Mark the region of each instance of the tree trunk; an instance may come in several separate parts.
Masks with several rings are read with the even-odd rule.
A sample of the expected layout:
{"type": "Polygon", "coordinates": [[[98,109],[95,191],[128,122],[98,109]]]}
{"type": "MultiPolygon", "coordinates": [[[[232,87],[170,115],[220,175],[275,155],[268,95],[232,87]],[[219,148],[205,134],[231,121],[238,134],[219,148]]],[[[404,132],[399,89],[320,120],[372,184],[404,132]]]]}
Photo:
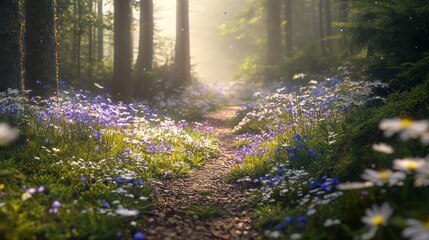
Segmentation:
{"type": "Polygon", "coordinates": [[[311,0],[310,3],[310,27],[312,36],[315,40],[317,38],[317,34],[316,19],[316,15],[315,17],[316,11],[316,5],[315,1],[317,0],[311,0]]]}
{"type": "Polygon", "coordinates": [[[293,39],[292,31],[293,27],[292,22],[292,0],[285,0],[284,5],[284,10],[286,23],[285,28],[285,43],[286,57],[289,58],[293,57],[293,43],[292,39],[293,39]]]}
{"type": "Polygon", "coordinates": [[[153,54],[153,34],[154,30],[153,9],[153,0],[140,0],[140,26],[139,45],[139,49],[136,66],[136,70],[139,72],[144,72],[152,70],[153,54]]]}
{"type": "MultiPolygon", "coordinates": [[[[93,41],[93,32],[94,28],[91,21],[88,27],[89,28],[88,31],[88,78],[91,79],[92,79],[93,67],[93,41]]],[[[93,15],[93,1],[91,0],[89,1],[89,5],[88,7],[89,11],[87,14],[93,15]]]]}
{"type": "Polygon", "coordinates": [[[98,3],[98,22],[99,22],[98,26],[98,30],[97,35],[98,33],[97,39],[98,43],[97,44],[97,59],[100,63],[103,61],[104,55],[103,50],[104,52],[104,37],[103,33],[104,29],[104,24],[103,5],[103,0],[99,0],[98,3]]]}
{"type": "MultiPolygon", "coordinates": [[[[332,29],[331,25],[332,19],[331,8],[331,4],[330,0],[323,0],[324,2],[325,20],[325,35],[326,37],[330,37],[332,34],[332,29]]],[[[329,38],[327,41],[326,39],[326,46],[329,51],[332,51],[332,42],[329,38]]]]}
{"type": "Polygon", "coordinates": [[[175,74],[173,77],[173,84],[175,88],[190,84],[191,80],[190,65],[190,50],[189,27],[189,5],[188,0],[177,0],[176,27],[176,34],[175,57],[175,74]]]}
{"type": "Polygon", "coordinates": [[[131,7],[130,0],[114,0],[114,68],[112,88],[112,92],[114,100],[124,100],[130,97],[131,85],[131,63],[132,59],[131,38],[131,7]]]}
{"type": "Polygon", "coordinates": [[[21,89],[21,60],[20,43],[21,27],[18,0],[4,0],[0,2],[0,42],[2,43],[0,47],[0,92],[6,91],[8,88],[17,89],[21,89]]]}
{"type": "Polygon", "coordinates": [[[77,7],[77,37],[76,56],[77,70],[76,68],[77,74],[77,79],[80,84],[81,74],[81,46],[83,30],[82,23],[82,4],[81,0],[78,0],[77,7]]]}
{"type": "Polygon", "coordinates": [[[279,64],[281,60],[281,4],[280,0],[266,0],[266,6],[267,10],[266,14],[267,22],[267,66],[274,66],[279,64]]]}
{"type": "Polygon", "coordinates": [[[56,8],[56,0],[25,0],[25,7],[26,30],[25,39],[25,89],[33,91],[29,93],[32,96],[41,96],[42,98],[46,98],[58,95],[58,68],[56,42],[55,22],[56,8]]]}
{"type": "Polygon", "coordinates": [[[324,40],[323,40],[325,36],[324,33],[323,14],[323,0],[319,0],[319,27],[320,39],[319,39],[321,46],[322,51],[324,52],[325,50],[325,45],[324,40]]]}

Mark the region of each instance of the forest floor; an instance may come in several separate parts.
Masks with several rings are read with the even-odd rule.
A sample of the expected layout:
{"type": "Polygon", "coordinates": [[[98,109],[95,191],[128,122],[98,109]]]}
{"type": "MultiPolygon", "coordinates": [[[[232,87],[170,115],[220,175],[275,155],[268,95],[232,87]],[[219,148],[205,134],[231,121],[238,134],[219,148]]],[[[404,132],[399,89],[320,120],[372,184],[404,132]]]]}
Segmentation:
{"type": "Polygon", "coordinates": [[[146,224],[146,239],[252,239],[256,239],[258,235],[254,228],[250,225],[252,210],[246,200],[250,193],[242,186],[225,182],[230,168],[230,162],[235,160],[234,148],[235,136],[232,130],[233,126],[232,122],[240,106],[229,106],[205,115],[203,121],[214,127],[214,135],[218,140],[221,155],[216,159],[209,161],[206,165],[192,173],[187,178],[173,179],[165,179],[158,182],[157,195],[160,203],[149,213],[149,218],[146,224]]]}

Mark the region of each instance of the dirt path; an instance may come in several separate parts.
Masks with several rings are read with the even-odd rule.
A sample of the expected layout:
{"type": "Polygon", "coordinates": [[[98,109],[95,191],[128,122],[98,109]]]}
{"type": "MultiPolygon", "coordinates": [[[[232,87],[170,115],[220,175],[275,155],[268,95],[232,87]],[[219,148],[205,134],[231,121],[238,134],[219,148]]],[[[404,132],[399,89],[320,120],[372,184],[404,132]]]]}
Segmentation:
{"type": "Polygon", "coordinates": [[[221,153],[220,157],[207,163],[204,167],[196,171],[186,178],[182,179],[164,180],[159,184],[158,195],[160,199],[159,205],[150,213],[150,217],[146,226],[146,239],[158,239],[162,240],[175,239],[257,239],[257,234],[250,224],[251,210],[246,201],[246,190],[236,185],[226,183],[225,179],[230,168],[229,164],[234,158],[234,147],[235,136],[232,132],[232,120],[239,109],[237,105],[206,114],[204,120],[214,127],[214,136],[218,139],[221,153]],[[208,219],[201,219],[192,214],[199,211],[206,212],[199,215],[208,219]]]}

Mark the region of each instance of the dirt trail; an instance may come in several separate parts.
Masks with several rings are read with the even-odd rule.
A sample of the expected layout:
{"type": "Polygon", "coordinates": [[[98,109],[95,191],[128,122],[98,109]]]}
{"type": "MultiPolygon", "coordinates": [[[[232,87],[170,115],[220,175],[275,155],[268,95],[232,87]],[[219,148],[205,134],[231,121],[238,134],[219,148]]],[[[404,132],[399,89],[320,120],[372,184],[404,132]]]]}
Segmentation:
{"type": "Polygon", "coordinates": [[[218,159],[211,160],[202,168],[194,172],[187,178],[160,181],[158,195],[160,201],[156,209],[152,210],[146,226],[146,239],[158,239],[162,240],[175,239],[257,239],[257,234],[250,224],[251,209],[246,202],[246,190],[237,185],[225,183],[226,177],[230,167],[229,162],[234,159],[234,146],[235,136],[232,131],[232,120],[240,107],[236,106],[230,106],[217,111],[208,113],[204,118],[214,129],[214,135],[218,140],[221,153],[218,159]],[[188,213],[192,208],[194,212],[203,209],[213,209],[212,216],[204,220],[188,213]]]}

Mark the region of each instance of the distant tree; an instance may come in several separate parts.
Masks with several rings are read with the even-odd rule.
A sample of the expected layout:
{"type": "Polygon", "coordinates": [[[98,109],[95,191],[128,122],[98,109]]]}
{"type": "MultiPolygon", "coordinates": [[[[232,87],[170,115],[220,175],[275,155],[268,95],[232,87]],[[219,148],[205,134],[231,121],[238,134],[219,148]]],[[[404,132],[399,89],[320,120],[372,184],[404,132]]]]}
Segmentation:
{"type": "Polygon", "coordinates": [[[20,82],[21,80],[20,34],[20,18],[18,0],[2,0],[0,3],[0,42],[2,43],[0,47],[0,92],[7,90],[7,88],[19,89],[21,86],[20,82]]]}
{"type": "Polygon", "coordinates": [[[310,23],[311,36],[315,39],[317,38],[317,34],[316,19],[316,0],[310,0],[310,16],[309,14],[310,21],[309,19],[310,23]]]}
{"type": "Polygon", "coordinates": [[[140,23],[139,46],[137,59],[135,67],[135,77],[133,85],[133,96],[138,97],[151,98],[154,94],[153,88],[153,83],[151,73],[153,62],[153,56],[154,52],[153,45],[154,23],[153,14],[153,0],[140,0],[140,23]]]}
{"type": "Polygon", "coordinates": [[[98,19],[97,38],[97,59],[100,63],[101,64],[104,57],[104,24],[103,5],[103,0],[98,0],[98,11],[97,9],[98,19]]]}
{"type": "Polygon", "coordinates": [[[266,0],[266,8],[267,30],[267,62],[266,62],[268,66],[274,66],[279,64],[281,60],[281,30],[281,4],[280,0],[266,0]]]}
{"type": "Polygon", "coordinates": [[[25,0],[25,55],[25,89],[33,91],[29,94],[32,96],[41,96],[42,98],[46,98],[58,95],[58,69],[56,41],[55,19],[56,13],[56,0],[25,0]]]}
{"type": "Polygon", "coordinates": [[[293,43],[292,41],[293,37],[292,28],[293,30],[292,15],[292,0],[285,0],[284,3],[284,11],[286,24],[285,25],[285,43],[286,57],[291,58],[293,55],[293,43]]]}
{"type": "Polygon", "coordinates": [[[189,4],[188,0],[177,0],[176,27],[176,34],[175,57],[175,65],[174,70],[173,83],[174,87],[178,87],[190,84],[191,80],[190,53],[189,25],[189,4]]]}
{"type": "Polygon", "coordinates": [[[324,37],[325,39],[324,26],[323,22],[324,24],[323,16],[324,16],[323,12],[324,4],[323,0],[319,0],[319,6],[318,10],[319,14],[319,27],[320,39],[319,39],[321,46],[322,51],[325,51],[325,42],[323,41],[324,37]]]}
{"type": "MultiPolygon", "coordinates": [[[[331,25],[332,19],[331,7],[331,3],[330,0],[323,0],[324,2],[324,6],[325,24],[325,37],[330,37],[332,34],[332,29],[331,25]]],[[[332,42],[329,38],[328,40],[326,40],[326,46],[329,51],[332,51],[332,42]]]]}
{"type": "Polygon", "coordinates": [[[112,88],[112,93],[115,100],[124,100],[130,97],[131,87],[131,63],[132,59],[131,38],[131,5],[130,0],[114,0],[114,64],[112,88]]]}
{"type": "Polygon", "coordinates": [[[153,7],[153,0],[140,0],[140,26],[139,45],[138,58],[137,56],[136,69],[140,72],[152,71],[153,53],[153,38],[154,30],[153,7]]]}
{"type": "MultiPolygon", "coordinates": [[[[87,67],[88,72],[87,74],[89,79],[92,79],[93,71],[94,49],[95,45],[94,44],[94,23],[93,25],[91,20],[91,24],[88,24],[88,60],[87,58],[88,64],[88,69],[87,67]]],[[[93,1],[95,0],[89,0],[88,3],[88,16],[90,17],[94,15],[94,11],[93,6],[94,6],[93,1]]]]}

